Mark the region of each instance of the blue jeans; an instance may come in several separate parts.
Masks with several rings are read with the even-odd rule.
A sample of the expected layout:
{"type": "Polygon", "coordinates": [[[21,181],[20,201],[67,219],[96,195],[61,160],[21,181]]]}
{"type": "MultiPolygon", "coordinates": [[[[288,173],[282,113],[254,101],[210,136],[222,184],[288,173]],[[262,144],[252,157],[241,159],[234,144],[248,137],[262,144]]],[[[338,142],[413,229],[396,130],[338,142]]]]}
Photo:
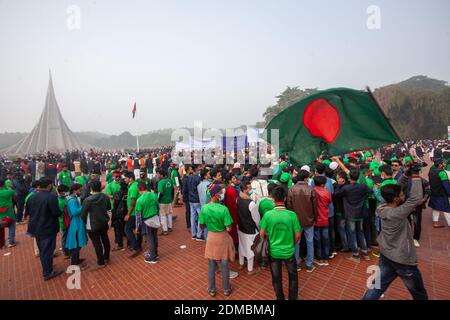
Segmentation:
{"type": "Polygon", "coordinates": [[[9,243],[15,243],[16,224],[16,220],[14,220],[14,221],[9,227],[9,235],[8,237],[9,243]]]}
{"type": "Polygon", "coordinates": [[[363,221],[362,219],[359,221],[351,221],[347,220],[347,229],[349,238],[349,242],[350,246],[354,256],[359,255],[358,244],[358,239],[363,254],[367,254],[367,245],[365,237],[363,230],[363,221]]]}
{"type": "Polygon", "coordinates": [[[217,289],[216,288],[215,275],[218,262],[221,270],[222,283],[222,287],[224,291],[228,291],[231,290],[230,282],[229,277],[229,264],[228,260],[222,260],[218,261],[210,259],[208,259],[208,292],[214,291],[214,293],[217,289]]]}
{"type": "Polygon", "coordinates": [[[43,274],[44,278],[50,276],[53,272],[53,257],[56,245],[56,235],[52,235],[50,236],[36,236],[36,240],[39,251],[39,256],[43,270],[43,274]]]}
{"type": "Polygon", "coordinates": [[[202,235],[202,231],[200,227],[199,218],[201,207],[200,203],[189,203],[190,207],[191,217],[191,233],[192,237],[195,237],[200,238],[202,235]]]}
{"type": "Polygon", "coordinates": [[[142,247],[142,236],[141,232],[139,232],[135,235],[134,231],[136,228],[136,216],[130,216],[128,221],[125,224],[125,232],[128,242],[128,243],[132,248],[134,250],[140,250],[142,247]]]}
{"type": "Polygon", "coordinates": [[[428,296],[423,282],[421,274],[417,266],[404,265],[395,262],[387,258],[381,254],[379,262],[380,276],[379,288],[370,289],[364,294],[363,300],[377,300],[387,289],[392,282],[399,276],[411,294],[414,300],[428,300],[428,296]]]}
{"type": "Polygon", "coordinates": [[[328,260],[330,255],[329,229],[328,227],[314,227],[314,247],[315,247],[314,251],[317,259],[322,260],[328,260]]]}
{"type": "MultiPolygon", "coordinates": [[[[305,235],[307,250],[307,254],[305,260],[306,267],[312,267],[313,265],[314,253],[314,227],[312,226],[313,227],[304,228],[300,231],[305,235]]],[[[295,256],[297,264],[297,266],[299,266],[301,262],[300,251],[300,247],[301,245],[300,240],[295,247],[295,256]]]]}
{"type": "Polygon", "coordinates": [[[337,223],[339,236],[340,236],[341,244],[343,250],[348,250],[349,248],[347,235],[346,228],[346,219],[341,216],[336,216],[337,223]]]}

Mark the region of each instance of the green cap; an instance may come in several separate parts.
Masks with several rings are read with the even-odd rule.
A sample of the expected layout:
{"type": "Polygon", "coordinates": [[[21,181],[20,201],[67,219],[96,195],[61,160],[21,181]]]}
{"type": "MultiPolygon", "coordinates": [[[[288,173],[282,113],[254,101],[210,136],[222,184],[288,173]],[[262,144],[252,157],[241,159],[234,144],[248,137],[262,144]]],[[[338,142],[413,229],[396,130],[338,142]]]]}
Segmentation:
{"type": "Polygon", "coordinates": [[[114,164],[111,164],[110,167],[110,169],[114,169],[113,170],[117,168],[118,167],[114,164]]]}
{"type": "Polygon", "coordinates": [[[412,162],[413,161],[411,157],[409,156],[405,157],[404,160],[405,164],[407,162],[412,162]]]}
{"type": "Polygon", "coordinates": [[[366,152],[365,154],[364,152],[364,158],[369,157],[373,157],[373,156],[370,152],[366,152]]]}
{"type": "Polygon", "coordinates": [[[327,159],[325,160],[323,160],[322,163],[326,165],[330,165],[331,161],[327,159]]]}
{"type": "Polygon", "coordinates": [[[392,161],[398,160],[397,157],[393,157],[389,160],[392,161]]]}
{"type": "Polygon", "coordinates": [[[373,173],[375,177],[376,176],[381,176],[381,173],[378,167],[376,168],[375,168],[373,173]]]}
{"type": "Polygon", "coordinates": [[[345,157],[343,160],[344,163],[349,163],[349,158],[345,157]]]}

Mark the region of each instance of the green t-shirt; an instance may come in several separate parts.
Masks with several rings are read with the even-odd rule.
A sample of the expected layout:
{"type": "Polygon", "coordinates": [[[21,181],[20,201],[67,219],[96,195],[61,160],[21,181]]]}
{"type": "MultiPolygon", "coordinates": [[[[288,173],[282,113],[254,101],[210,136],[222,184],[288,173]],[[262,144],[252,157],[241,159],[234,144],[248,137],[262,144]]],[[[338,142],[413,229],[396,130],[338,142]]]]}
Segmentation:
{"type": "Polygon", "coordinates": [[[178,170],[174,169],[171,172],[171,178],[173,186],[175,187],[177,186],[176,179],[178,176],[179,178],[178,170]]]}
{"type": "Polygon", "coordinates": [[[82,185],[83,186],[84,186],[87,180],[85,176],[76,176],[74,180],[75,180],[75,182],[82,185]]]}
{"type": "Polygon", "coordinates": [[[109,171],[106,175],[105,180],[106,180],[108,184],[112,182],[113,180],[113,171],[109,171]]]}
{"type": "Polygon", "coordinates": [[[61,214],[58,218],[61,232],[62,231],[65,231],[66,229],[64,225],[64,209],[67,204],[67,200],[65,196],[58,196],[58,204],[61,214]]]}
{"type": "Polygon", "coordinates": [[[64,170],[58,174],[58,179],[60,183],[70,188],[72,184],[72,179],[70,171],[64,170]]]}
{"type": "Polygon", "coordinates": [[[441,181],[445,181],[449,180],[447,173],[444,171],[440,171],[439,174],[438,174],[441,181]]]}
{"type": "Polygon", "coordinates": [[[141,212],[142,215],[142,219],[145,220],[154,216],[158,213],[158,198],[156,194],[152,192],[146,192],[140,196],[136,203],[136,207],[135,208],[137,212],[141,212]]]}
{"type": "Polygon", "coordinates": [[[215,232],[221,232],[227,228],[225,227],[231,226],[233,222],[231,215],[227,207],[221,204],[215,203],[208,203],[202,207],[200,212],[199,219],[199,223],[206,225],[208,231],[215,232]]]}
{"type": "MultiPolygon", "coordinates": [[[[137,200],[139,198],[140,194],[138,190],[138,184],[136,181],[130,185],[128,189],[127,198],[127,208],[130,208],[131,204],[131,199],[135,199],[137,200]]],[[[135,216],[135,206],[130,214],[130,216],[135,216]]]]}
{"type": "Polygon", "coordinates": [[[146,179],[141,179],[135,180],[138,182],[138,186],[140,183],[145,183],[146,185],[150,184],[151,180],[148,178],[144,178],[146,179]]]}
{"type": "MultiPolygon", "coordinates": [[[[115,181],[110,182],[112,183],[108,183],[107,188],[106,186],[105,194],[109,196],[114,196],[115,193],[120,190],[120,183],[119,183],[115,181]]],[[[113,199],[110,199],[111,203],[111,208],[113,208],[113,199]]]]}
{"type": "Polygon", "coordinates": [[[10,189],[5,186],[6,187],[0,188],[0,220],[5,217],[8,217],[14,219],[15,215],[13,207],[13,198],[15,195],[15,191],[11,189],[10,189]]]}
{"type": "Polygon", "coordinates": [[[165,178],[167,179],[160,180],[158,184],[158,192],[162,194],[160,201],[161,204],[167,204],[172,203],[173,199],[173,186],[172,181],[173,180],[165,178]]]}
{"type": "Polygon", "coordinates": [[[294,255],[295,247],[295,232],[300,232],[300,226],[296,213],[281,207],[281,209],[275,208],[265,213],[260,223],[260,228],[267,232],[269,240],[269,249],[271,257],[278,259],[289,259],[294,255]]]}
{"type": "Polygon", "coordinates": [[[380,188],[386,185],[393,184],[397,184],[397,181],[394,179],[385,179],[387,180],[383,180],[380,186],[380,188]]]}
{"type": "Polygon", "coordinates": [[[275,205],[273,199],[267,198],[262,198],[259,203],[258,210],[261,216],[262,217],[263,217],[265,213],[275,208],[275,205]]]}

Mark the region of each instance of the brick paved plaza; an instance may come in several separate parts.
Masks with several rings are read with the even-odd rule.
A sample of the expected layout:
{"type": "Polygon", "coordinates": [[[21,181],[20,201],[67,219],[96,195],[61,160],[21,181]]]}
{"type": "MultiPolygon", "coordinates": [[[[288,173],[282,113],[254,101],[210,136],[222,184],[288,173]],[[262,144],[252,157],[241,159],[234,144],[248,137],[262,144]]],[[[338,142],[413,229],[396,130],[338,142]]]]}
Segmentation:
{"type": "MultiPolygon", "coordinates": [[[[130,260],[128,252],[112,252],[110,264],[106,268],[93,272],[87,270],[81,272],[81,290],[68,290],[65,284],[70,274],[65,274],[47,282],[43,281],[39,259],[33,256],[33,239],[25,235],[26,225],[17,226],[17,247],[0,250],[0,299],[175,299],[180,300],[191,299],[274,299],[270,270],[265,270],[254,276],[248,276],[245,271],[231,281],[234,291],[230,298],[226,298],[220,288],[220,274],[217,278],[218,296],[211,298],[207,293],[207,260],[203,257],[205,243],[193,241],[185,225],[184,207],[174,209],[179,218],[175,220],[174,231],[168,236],[159,236],[160,263],[153,265],[144,263],[142,254],[130,260]],[[185,245],[185,249],[180,248],[185,245]]],[[[344,259],[345,254],[340,254],[326,266],[319,267],[311,274],[303,270],[299,272],[300,297],[304,299],[360,299],[365,291],[366,280],[369,275],[366,271],[369,265],[377,263],[377,259],[371,255],[371,261],[363,261],[359,264],[344,259]]],[[[450,299],[450,269],[449,228],[435,229],[431,228],[431,213],[428,208],[424,213],[421,246],[418,250],[419,264],[430,299],[450,299]]],[[[385,299],[410,299],[410,295],[398,278],[385,294],[385,299]]],[[[89,266],[94,266],[96,262],[94,250],[91,244],[81,250],[81,257],[86,259],[89,266]]],[[[65,260],[61,254],[53,260],[56,268],[67,268],[70,260],[65,260]]],[[[283,279],[287,293],[287,273],[283,272],[283,279]]],[[[232,270],[237,270],[237,261],[232,264],[232,270]]],[[[110,229],[110,240],[114,239],[110,229]]]]}

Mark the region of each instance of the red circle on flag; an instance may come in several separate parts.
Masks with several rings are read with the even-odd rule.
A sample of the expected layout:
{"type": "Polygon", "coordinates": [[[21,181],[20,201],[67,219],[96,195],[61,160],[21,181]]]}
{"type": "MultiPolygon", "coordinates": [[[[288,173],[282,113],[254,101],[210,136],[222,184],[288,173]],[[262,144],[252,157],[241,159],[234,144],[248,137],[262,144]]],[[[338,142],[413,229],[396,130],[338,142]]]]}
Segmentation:
{"type": "Polygon", "coordinates": [[[320,137],[324,139],[328,144],[332,144],[336,139],[339,133],[341,126],[341,121],[338,112],[334,106],[324,99],[320,98],[310,103],[305,109],[303,116],[303,123],[313,137],[320,137]]]}

